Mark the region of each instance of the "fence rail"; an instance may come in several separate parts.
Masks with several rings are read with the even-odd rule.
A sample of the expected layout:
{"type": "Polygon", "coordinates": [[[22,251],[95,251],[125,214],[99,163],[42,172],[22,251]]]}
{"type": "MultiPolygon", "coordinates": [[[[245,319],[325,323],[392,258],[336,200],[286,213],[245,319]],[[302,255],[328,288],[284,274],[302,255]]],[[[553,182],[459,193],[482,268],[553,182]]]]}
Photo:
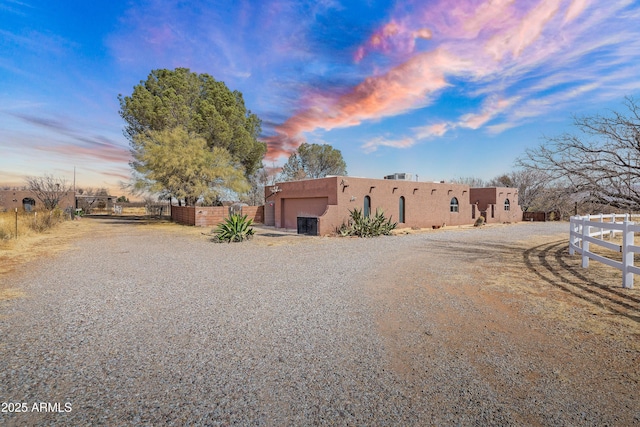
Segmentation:
{"type": "Polygon", "coordinates": [[[573,256],[576,252],[582,256],[582,268],[589,268],[589,258],[622,271],[622,287],[627,288],[633,288],[633,282],[634,274],[640,274],[640,268],[634,265],[634,253],[640,253],[640,247],[634,244],[635,233],[640,233],[640,226],[630,220],[635,219],[640,219],[640,215],[618,214],[575,216],[570,218],[569,254],[573,256]],[[622,253],[622,261],[618,261],[590,252],[590,244],[594,244],[610,250],[622,253]],[[603,240],[607,237],[611,240],[616,234],[622,234],[622,244],[617,244],[603,240]]]}

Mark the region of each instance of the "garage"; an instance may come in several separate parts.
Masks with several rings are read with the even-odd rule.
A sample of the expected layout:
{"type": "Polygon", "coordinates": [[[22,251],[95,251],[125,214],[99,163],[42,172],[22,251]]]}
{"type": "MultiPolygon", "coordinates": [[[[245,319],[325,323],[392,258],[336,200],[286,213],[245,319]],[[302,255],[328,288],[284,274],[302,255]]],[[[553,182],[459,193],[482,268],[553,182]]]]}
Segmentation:
{"type": "Polygon", "coordinates": [[[326,211],[328,203],[328,197],[318,197],[316,198],[290,198],[282,199],[282,222],[285,229],[297,229],[297,217],[320,217],[326,211]]]}

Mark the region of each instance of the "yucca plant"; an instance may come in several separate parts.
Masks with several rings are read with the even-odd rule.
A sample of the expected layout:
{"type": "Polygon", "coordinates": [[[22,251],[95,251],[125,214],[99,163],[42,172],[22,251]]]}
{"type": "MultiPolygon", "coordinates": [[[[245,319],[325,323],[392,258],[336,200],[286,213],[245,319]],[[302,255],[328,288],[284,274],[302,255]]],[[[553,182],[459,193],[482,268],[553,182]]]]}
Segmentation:
{"type": "Polygon", "coordinates": [[[240,242],[248,239],[252,237],[254,233],[252,226],[252,219],[248,219],[246,215],[232,214],[222,223],[218,225],[214,231],[215,238],[219,242],[225,242],[229,243],[234,242],[240,242]]]}
{"type": "Polygon", "coordinates": [[[377,210],[375,216],[371,218],[363,215],[361,210],[357,209],[350,210],[350,219],[347,224],[344,224],[338,228],[337,233],[341,236],[373,237],[383,235],[389,235],[392,230],[398,225],[396,223],[391,222],[391,217],[387,219],[384,215],[383,211],[377,210]]]}

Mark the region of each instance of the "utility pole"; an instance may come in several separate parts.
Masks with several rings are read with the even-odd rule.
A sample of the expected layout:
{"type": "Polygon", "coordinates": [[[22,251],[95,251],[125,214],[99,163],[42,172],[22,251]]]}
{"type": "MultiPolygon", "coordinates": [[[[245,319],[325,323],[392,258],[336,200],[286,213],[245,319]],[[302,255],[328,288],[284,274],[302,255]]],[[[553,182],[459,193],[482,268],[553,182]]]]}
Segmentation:
{"type": "Polygon", "coordinates": [[[77,207],[76,188],[76,168],[74,165],[73,186],[73,195],[74,199],[73,204],[73,212],[72,214],[74,219],[77,207]]]}

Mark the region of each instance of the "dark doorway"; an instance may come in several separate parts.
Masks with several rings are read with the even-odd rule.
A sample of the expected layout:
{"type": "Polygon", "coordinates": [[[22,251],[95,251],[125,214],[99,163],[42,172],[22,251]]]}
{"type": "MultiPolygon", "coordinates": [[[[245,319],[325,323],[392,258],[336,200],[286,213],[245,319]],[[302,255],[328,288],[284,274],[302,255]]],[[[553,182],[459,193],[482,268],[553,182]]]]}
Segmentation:
{"type": "Polygon", "coordinates": [[[26,212],[30,212],[35,209],[36,202],[35,201],[33,198],[24,198],[22,201],[23,207],[26,212]]]}

